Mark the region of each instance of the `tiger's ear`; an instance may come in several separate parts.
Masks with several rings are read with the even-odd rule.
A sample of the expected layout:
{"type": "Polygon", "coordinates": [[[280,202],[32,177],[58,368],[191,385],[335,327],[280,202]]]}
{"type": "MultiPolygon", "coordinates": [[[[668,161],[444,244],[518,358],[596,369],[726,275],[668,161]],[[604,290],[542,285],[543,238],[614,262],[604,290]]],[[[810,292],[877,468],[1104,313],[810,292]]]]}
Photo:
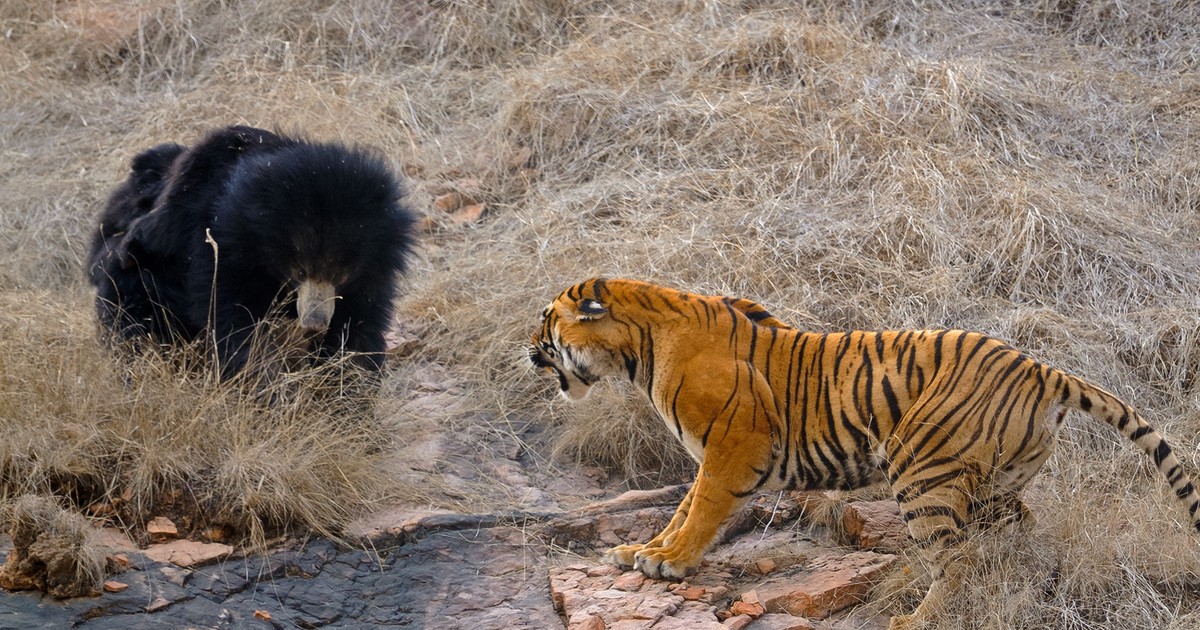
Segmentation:
{"type": "Polygon", "coordinates": [[[596,320],[601,318],[608,314],[608,310],[598,301],[591,299],[584,299],[579,302],[577,319],[581,321],[587,321],[596,320]]]}

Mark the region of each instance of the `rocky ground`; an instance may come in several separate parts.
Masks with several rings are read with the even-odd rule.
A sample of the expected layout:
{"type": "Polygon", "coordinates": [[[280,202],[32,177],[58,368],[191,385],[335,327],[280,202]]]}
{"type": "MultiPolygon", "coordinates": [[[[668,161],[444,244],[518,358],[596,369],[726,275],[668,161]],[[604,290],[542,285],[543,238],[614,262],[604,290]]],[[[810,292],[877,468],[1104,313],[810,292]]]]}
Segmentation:
{"type": "MultiPolygon", "coordinates": [[[[399,462],[430,462],[395,474],[431,475],[445,484],[440,492],[475,497],[480,513],[395,507],[372,514],[352,524],[341,543],[323,539],[277,541],[269,554],[245,555],[229,545],[182,540],[170,520],[154,518],[137,537],[153,543],[140,548],[117,529],[96,529],[91,544],[103,548],[110,572],[98,595],[59,600],[33,590],[0,592],[0,630],[79,627],[96,629],[183,628],[347,628],[402,627],[458,630],[744,628],[752,630],[886,628],[886,617],[853,611],[877,579],[896,566],[895,551],[908,540],[893,500],[842,504],[819,494],[760,495],[727,529],[724,542],[709,553],[699,571],[684,582],[654,580],[601,563],[602,551],[618,543],[649,539],[667,523],[687,485],[615,494],[598,468],[566,472],[533,465],[521,444],[537,438],[534,425],[504,439],[433,427],[410,440],[394,458],[399,462]],[[836,546],[829,530],[804,524],[804,512],[833,514],[844,546],[836,546]],[[518,506],[514,512],[496,512],[496,505],[518,506]]],[[[457,408],[463,401],[462,387],[446,373],[424,382],[402,412],[421,418],[426,407],[457,408]]],[[[12,555],[14,538],[0,533],[0,559],[12,555]]],[[[469,427],[489,426],[483,417],[469,427]]]]}
{"type": "MultiPolygon", "coordinates": [[[[0,594],[0,628],[69,627],[104,628],[311,628],[372,627],[538,629],[748,628],[752,630],[886,628],[884,617],[845,614],[897,559],[886,551],[832,547],[818,541],[796,521],[806,496],[762,497],[732,527],[728,542],[715,549],[699,572],[683,583],[652,580],[599,563],[599,550],[618,540],[646,538],[666,521],[685,488],[680,486],[628,494],[569,512],[492,515],[389,511],[357,523],[356,546],[339,546],[327,540],[283,541],[267,556],[238,557],[230,547],[156,537],[164,541],[139,550],[119,534],[104,532],[110,558],[126,570],[110,576],[99,596],[57,600],[29,591],[0,594]]],[[[888,545],[898,516],[883,502],[851,504],[844,513],[851,532],[865,546],[888,545]]],[[[0,554],[12,551],[11,538],[2,537],[0,554]]]]}

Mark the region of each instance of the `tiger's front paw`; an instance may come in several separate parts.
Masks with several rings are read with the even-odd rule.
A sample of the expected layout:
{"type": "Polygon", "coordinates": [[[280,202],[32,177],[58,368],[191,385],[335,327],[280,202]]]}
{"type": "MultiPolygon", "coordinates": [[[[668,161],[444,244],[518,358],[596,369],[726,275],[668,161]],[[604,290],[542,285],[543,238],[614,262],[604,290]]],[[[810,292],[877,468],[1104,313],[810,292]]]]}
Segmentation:
{"type": "Polygon", "coordinates": [[[644,544],[626,544],[616,546],[612,548],[604,555],[603,560],[608,563],[613,564],[623,569],[633,568],[636,562],[635,555],[646,547],[644,544]]]}
{"type": "Polygon", "coordinates": [[[650,578],[682,579],[699,566],[702,554],[689,552],[671,547],[661,547],[641,550],[635,554],[634,566],[650,578]]]}

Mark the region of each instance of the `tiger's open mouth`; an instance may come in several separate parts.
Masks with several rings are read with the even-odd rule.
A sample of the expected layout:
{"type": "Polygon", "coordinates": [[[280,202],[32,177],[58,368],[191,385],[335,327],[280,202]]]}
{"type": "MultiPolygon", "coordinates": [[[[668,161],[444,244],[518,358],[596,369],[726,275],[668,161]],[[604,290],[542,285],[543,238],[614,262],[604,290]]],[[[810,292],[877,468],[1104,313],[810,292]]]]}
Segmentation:
{"type": "Polygon", "coordinates": [[[534,344],[529,347],[529,358],[532,364],[537,368],[547,371],[553,371],[558,379],[561,392],[566,393],[569,389],[569,382],[563,369],[549,358],[544,351],[534,344]]]}

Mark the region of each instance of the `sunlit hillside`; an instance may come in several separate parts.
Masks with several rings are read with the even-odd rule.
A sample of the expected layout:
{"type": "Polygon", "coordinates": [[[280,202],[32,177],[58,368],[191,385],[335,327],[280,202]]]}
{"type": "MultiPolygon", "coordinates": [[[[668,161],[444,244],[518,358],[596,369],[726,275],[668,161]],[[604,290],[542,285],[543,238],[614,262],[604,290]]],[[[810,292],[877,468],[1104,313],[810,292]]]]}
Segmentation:
{"type": "MultiPolygon", "coordinates": [[[[61,494],[78,507],[123,495],[144,514],[191,495],[261,540],[272,527],[304,527],[333,532],[356,511],[437,489],[435,476],[388,479],[397,462],[361,443],[380,439],[377,426],[329,432],[331,409],[304,399],[266,409],[202,378],[181,377],[160,361],[123,370],[96,341],[92,304],[81,266],[96,214],[138,151],[163,141],[194,143],[208,128],[239,123],[377,147],[409,182],[409,201],[425,219],[419,258],[403,281],[397,325],[419,341],[392,361],[383,394],[389,438],[402,443],[433,426],[488,441],[517,436],[543,471],[598,464],[634,487],[681,480],[694,472],[670,435],[627,387],[604,385],[580,408],[556,400],[554,383],[529,368],[524,349],[542,306],[567,285],[594,275],[638,277],[686,289],[752,298],[795,326],[814,329],[964,327],[992,333],[1129,399],[1168,438],[1193,476],[1200,471],[1200,7],[1185,1],[713,1],[5,0],[0,9],[0,504],[27,492],[61,494]],[[455,382],[462,404],[411,411],[405,404],[429,373],[455,382]]],[[[1200,544],[1150,462],[1112,431],[1081,417],[1070,419],[1055,456],[1027,491],[1037,517],[1034,552],[993,543],[965,609],[945,627],[1196,628],[1200,620],[1200,544]]],[[[902,577],[873,606],[911,606],[902,577]]]]}

